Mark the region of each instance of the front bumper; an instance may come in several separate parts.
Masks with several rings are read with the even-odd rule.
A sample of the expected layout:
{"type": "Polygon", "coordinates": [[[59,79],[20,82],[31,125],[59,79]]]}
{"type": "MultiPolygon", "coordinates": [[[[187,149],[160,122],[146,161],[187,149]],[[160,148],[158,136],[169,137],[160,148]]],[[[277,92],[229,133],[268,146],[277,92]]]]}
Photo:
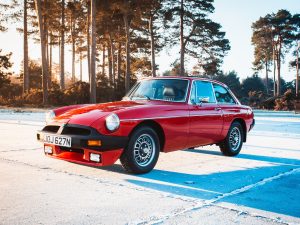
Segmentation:
{"type": "Polygon", "coordinates": [[[78,163],[83,164],[94,166],[104,166],[113,164],[120,156],[123,150],[126,146],[128,141],[128,137],[120,136],[109,136],[100,134],[97,130],[91,127],[73,124],[63,124],[61,125],[49,125],[45,126],[42,130],[37,132],[37,140],[43,142],[44,138],[43,139],[44,135],[67,136],[71,138],[71,147],[63,147],[56,145],[52,144],[44,143],[44,146],[51,146],[53,151],[52,154],[46,154],[49,156],[56,158],[78,163]],[[100,156],[100,162],[94,162],[90,160],[90,153],[99,154],[100,156]],[[101,140],[101,146],[88,146],[88,140],[101,140]]]}

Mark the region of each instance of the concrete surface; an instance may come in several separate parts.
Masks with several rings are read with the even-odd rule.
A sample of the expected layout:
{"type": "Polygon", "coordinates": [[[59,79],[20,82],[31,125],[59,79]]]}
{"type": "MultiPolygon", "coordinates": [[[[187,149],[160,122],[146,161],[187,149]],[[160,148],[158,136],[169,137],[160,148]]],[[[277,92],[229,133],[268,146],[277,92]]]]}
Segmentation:
{"type": "Polygon", "coordinates": [[[287,112],[276,113],[260,111],[256,112],[257,125],[249,135],[248,140],[238,157],[225,157],[221,155],[217,146],[204,147],[197,149],[181,151],[166,154],[162,153],[154,170],[148,174],[137,176],[125,173],[119,163],[109,167],[101,168],[88,167],[45,157],[42,148],[42,144],[36,141],[36,131],[43,126],[44,113],[40,112],[13,113],[8,110],[0,111],[0,224],[161,224],[300,224],[300,116],[287,112]]]}

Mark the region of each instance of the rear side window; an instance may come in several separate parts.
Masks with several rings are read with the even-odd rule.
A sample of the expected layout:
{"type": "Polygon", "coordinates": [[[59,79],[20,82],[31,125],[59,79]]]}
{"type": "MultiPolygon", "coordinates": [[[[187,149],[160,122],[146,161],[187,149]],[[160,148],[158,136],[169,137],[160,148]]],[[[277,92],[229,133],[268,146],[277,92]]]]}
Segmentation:
{"type": "Polygon", "coordinates": [[[213,86],[215,93],[216,99],[218,103],[232,104],[236,104],[236,102],[227,89],[222,86],[217,84],[213,84],[213,86]]]}
{"type": "Polygon", "coordinates": [[[194,81],[193,84],[191,92],[191,103],[196,104],[201,102],[204,103],[215,103],[216,101],[213,92],[212,84],[210,82],[200,81],[194,81]]]}

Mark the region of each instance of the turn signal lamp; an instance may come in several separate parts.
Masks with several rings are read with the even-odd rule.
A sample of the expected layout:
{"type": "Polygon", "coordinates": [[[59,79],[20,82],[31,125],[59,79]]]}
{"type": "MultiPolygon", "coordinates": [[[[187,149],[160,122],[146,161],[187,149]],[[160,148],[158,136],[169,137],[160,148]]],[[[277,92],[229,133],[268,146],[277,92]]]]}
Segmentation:
{"type": "Polygon", "coordinates": [[[101,146],[102,142],[101,144],[101,140],[88,140],[88,144],[87,142],[88,146],[101,146]]]}

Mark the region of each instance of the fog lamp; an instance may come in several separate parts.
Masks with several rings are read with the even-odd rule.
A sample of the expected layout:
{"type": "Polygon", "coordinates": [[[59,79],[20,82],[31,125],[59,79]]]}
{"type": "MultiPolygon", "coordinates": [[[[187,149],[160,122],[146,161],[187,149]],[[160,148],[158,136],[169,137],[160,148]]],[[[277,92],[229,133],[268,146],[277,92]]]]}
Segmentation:
{"type": "Polygon", "coordinates": [[[44,152],[47,154],[52,154],[53,152],[52,146],[44,146],[44,152]]]}
{"type": "Polygon", "coordinates": [[[101,156],[100,158],[100,154],[90,153],[90,160],[96,162],[100,162],[101,156]]]}

